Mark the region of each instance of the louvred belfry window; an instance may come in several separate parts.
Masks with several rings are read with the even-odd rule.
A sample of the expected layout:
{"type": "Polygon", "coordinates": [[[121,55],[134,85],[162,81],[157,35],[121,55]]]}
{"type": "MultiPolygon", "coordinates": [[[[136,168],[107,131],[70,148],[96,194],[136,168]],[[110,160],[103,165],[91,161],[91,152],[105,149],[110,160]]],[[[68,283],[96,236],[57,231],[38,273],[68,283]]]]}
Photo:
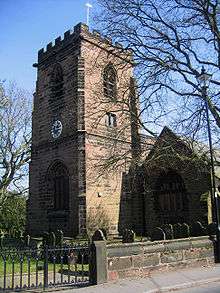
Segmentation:
{"type": "Polygon", "coordinates": [[[61,108],[63,105],[63,97],[64,93],[63,84],[64,84],[63,77],[63,72],[62,68],[60,64],[56,64],[53,69],[51,76],[50,84],[51,94],[49,100],[51,106],[55,111],[57,108],[61,108]]]}
{"type": "Polygon", "coordinates": [[[103,86],[105,98],[106,97],[110,99],[115,100],[116,99],[117,91],[117,78],[116,71],[112,64],[110,64],[105,67],[103,75],[103,86]]]}
{"type": "Polygon", "coordinates": [[[106,126],[109,127],[117,127],[117,119],[116,114],[109,112],[107,113],[106,114],[106,126]]]}

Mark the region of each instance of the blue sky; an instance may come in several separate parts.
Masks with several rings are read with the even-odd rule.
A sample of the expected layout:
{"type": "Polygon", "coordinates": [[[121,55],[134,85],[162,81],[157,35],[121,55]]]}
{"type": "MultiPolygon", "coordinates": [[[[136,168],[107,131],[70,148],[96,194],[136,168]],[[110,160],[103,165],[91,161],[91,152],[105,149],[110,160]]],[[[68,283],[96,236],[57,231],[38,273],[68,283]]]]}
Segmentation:
{"type": "Polygon", "coordinates": [[[86,9],[85,5],[88,1],[94,5],[95,0],[91,1],[81,0],[0,0],[0,26],[1,30],[0,37],[0,80],[15,81],[17,82],[18,86],[34,92],[36,77],[36,69],[31,66],[37,61],[37,51],[59,36],[79,22],[86,22],[86,9]]]}

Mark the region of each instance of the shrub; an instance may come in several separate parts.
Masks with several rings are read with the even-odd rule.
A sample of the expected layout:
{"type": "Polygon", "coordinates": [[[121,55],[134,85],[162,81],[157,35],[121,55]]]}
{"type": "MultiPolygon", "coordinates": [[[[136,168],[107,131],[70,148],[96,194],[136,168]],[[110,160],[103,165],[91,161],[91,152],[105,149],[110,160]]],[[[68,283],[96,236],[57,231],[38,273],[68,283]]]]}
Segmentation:
{"type": "Polygon", "coordinates": [[[26,216],[26,198],[13,194],[11,194],[6,200],[2,209],[0,213],[0,230],[6,232],[9,236],[14,237],[20,237],[20,235],[24,232],[25,228],[26,216]]]}
{"type": "Polygon", "coordinates": [[[96,230],[101,229],[106,237],[108,236],[110,225],[110,220],[106,212],[100,204],[97,208],[91,209],[91,207],[87,215],[87,233],[90,238],[94,233],[96,230]]]}

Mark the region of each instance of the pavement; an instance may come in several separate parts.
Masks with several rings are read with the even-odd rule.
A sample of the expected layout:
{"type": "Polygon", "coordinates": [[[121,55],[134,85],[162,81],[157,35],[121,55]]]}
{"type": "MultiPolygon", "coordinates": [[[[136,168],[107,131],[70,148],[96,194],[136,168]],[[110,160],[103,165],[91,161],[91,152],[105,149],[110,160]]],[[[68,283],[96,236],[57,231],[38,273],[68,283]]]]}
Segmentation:
{"type": "Polygon", "coordinates": [[[141,278],[130,279],[126,279],[120,280],[116,282],[111,282],[100,285],[91,286],[82,288],[70,288],[62,292],[69,293],[134,293],[149,293],[170,292],[185,289],[184,292],[188,292],[190,293],[192,288],[215,282],[216,282],[215,288],[219,284],[219,293],[220,291],[220,273],[220,264],[215,264],[215,265],[207,267],[191,268],[181,269],[173,271],[152,273],[149,277],[141,278]]]}

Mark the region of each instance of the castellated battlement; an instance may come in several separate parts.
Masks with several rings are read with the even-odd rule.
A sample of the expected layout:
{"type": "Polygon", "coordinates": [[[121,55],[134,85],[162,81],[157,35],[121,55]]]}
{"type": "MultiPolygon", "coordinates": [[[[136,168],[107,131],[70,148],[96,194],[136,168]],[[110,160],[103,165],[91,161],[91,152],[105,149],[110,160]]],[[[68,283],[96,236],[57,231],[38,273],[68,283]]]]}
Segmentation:
{"type": "Polygon", "coordinates": [[[44,60],[61,49],[70,44],[77,41],[80,38],[84,38],[88,37],[89,39],[94,41],[97,45],[100,43],[100,45],[103,44],[109,45],[117,50],[120,50],[120,53],[125,52],[127,56],[131,56],[132,54],[132,50],[123,48],[122,44],[121,44],[117,42],[113,43],[111,38],[101,35],[99,31],[95,30],[91,31],[89,31],[89,27],[85,24],[83,23],[79,23],[75,26],[74,26],[73,30],[69,30],[65,32],[63,37],[62,39],[60,35],[58,38],[56,38],[54,42],[49,42],[51,43],[47,44],[46,48],[43,48],[38,51],[38,62],[40,62],[44,60]]]}

